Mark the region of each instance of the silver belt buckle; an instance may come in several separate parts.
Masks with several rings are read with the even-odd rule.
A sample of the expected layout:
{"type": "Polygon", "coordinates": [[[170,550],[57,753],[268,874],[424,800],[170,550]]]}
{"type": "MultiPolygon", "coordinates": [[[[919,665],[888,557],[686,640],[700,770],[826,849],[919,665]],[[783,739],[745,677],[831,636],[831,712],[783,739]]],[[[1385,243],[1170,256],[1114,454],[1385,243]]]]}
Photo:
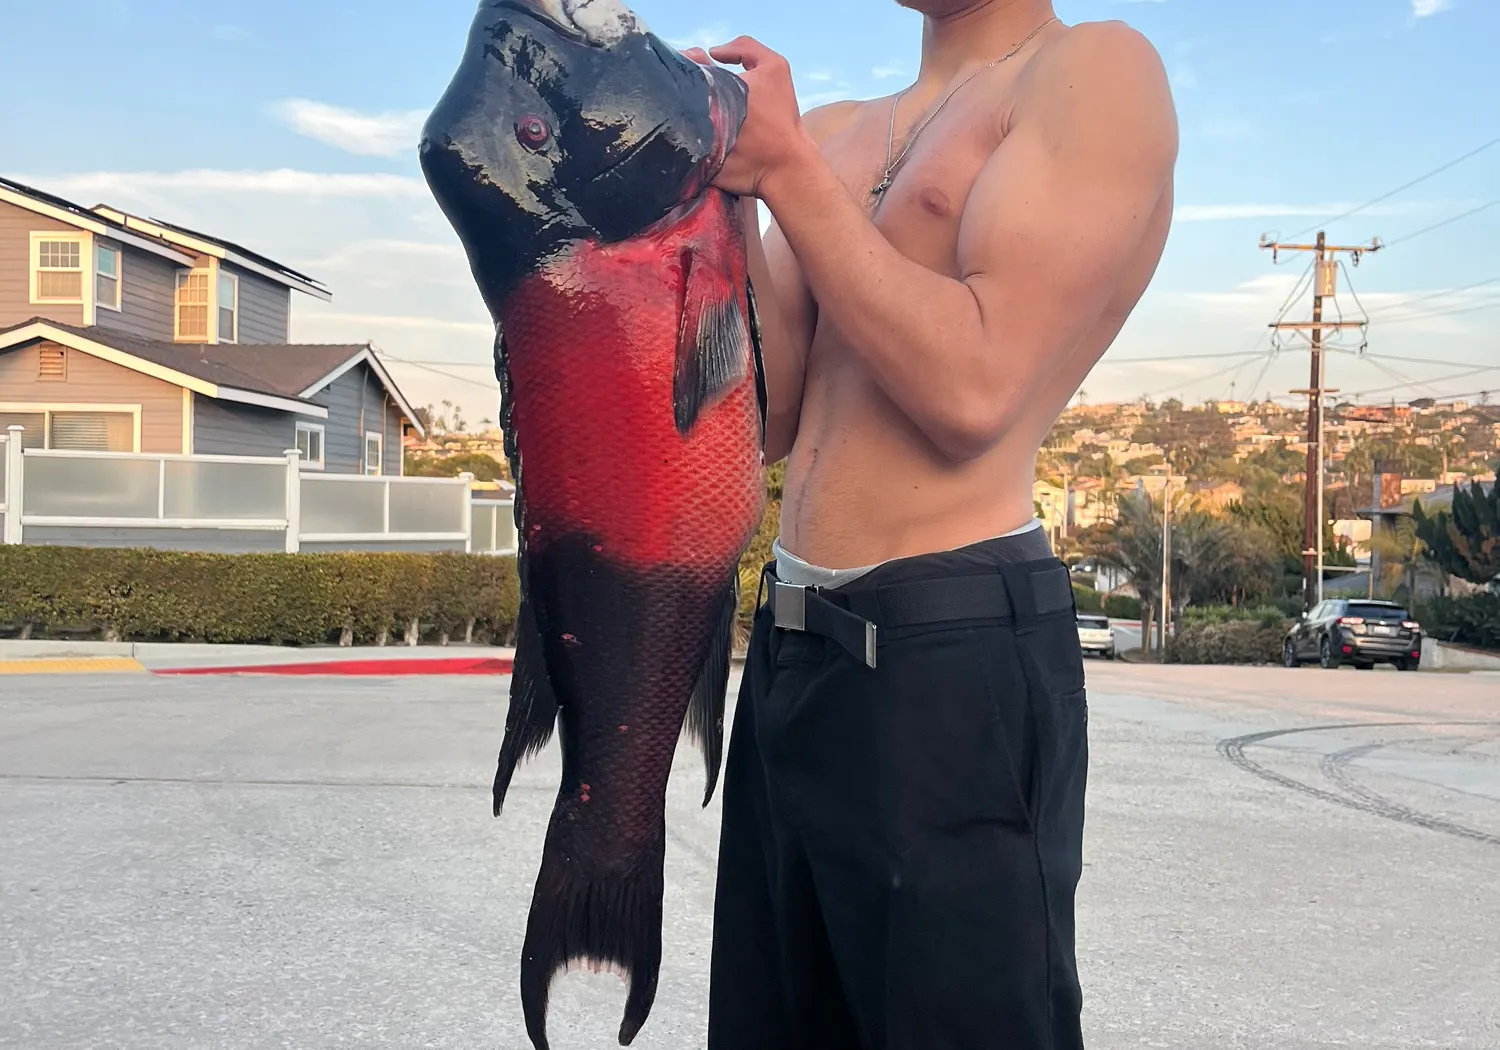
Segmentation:
{"type": "Polygon", "coordinates": [[[806,587],[776,581],[773,585],[772,601],[775,626],[787,630],[806,631],[806,587]]]}

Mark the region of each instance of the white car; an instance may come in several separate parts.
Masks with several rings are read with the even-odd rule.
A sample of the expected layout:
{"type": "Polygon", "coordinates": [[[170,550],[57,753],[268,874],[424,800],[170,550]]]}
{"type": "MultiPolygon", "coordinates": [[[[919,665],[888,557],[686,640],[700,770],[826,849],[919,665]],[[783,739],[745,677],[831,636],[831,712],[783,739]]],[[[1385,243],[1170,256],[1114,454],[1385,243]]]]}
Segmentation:
{"type": "Polygon", "coordinates": [[[1077,615],[1077,627],[1080,645],[1085,654],[1098,654],[1109,660],[1115,660],[1116,650],[1113,630],[1107,617],[1092,615],[1077,615]]]}

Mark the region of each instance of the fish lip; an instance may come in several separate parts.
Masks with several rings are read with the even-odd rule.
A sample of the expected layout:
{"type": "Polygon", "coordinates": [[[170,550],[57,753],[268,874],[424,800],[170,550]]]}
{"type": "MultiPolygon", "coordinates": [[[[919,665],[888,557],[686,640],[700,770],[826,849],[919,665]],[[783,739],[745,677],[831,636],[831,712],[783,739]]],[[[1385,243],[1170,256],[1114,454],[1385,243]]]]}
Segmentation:
{"type": "Polygon", "coordinates": [[[508,10],[529,18],[573,41],[597,47],[578,27],[566,25],[556,20],[544,10],[535,6],[528,0],[499,0],[494,6],[498,9],[508,10]]]}

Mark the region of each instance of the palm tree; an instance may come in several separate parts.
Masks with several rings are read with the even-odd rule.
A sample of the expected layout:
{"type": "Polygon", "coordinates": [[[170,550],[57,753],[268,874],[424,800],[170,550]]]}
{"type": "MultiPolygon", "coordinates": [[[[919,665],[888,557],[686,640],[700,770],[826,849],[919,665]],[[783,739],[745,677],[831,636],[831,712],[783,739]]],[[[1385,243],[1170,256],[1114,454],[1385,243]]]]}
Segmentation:
{"type": "Polygon", "coordinates": [[[1098,558],[1104,564],[1121,570],[1140,598],[1142,607],[1142,647],[1149,651],[1156,604],[1159,598],[1162,561],[1162,516],[1153,501],[1145,493],[1134,493],[1119,500],[1117,517],[1098,558]]]}

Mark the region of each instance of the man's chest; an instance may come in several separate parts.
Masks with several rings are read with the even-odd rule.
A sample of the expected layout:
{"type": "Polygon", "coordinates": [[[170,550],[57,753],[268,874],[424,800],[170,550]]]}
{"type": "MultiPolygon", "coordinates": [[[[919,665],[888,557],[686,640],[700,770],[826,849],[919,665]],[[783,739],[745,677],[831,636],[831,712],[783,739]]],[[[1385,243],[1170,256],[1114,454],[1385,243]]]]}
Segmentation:
{"type": "Polygon", "coordinates": [[[945,273],[954,269],[954,252],[965,207],[979,174],[1000,143],[991,111],[961,107],[941,113],[909,143],[901,124],[891,137],[888,104],[870,103],[863,120],[824,144],[824,155],[854,197],[894,246],[914,260],[945,273]]]}

